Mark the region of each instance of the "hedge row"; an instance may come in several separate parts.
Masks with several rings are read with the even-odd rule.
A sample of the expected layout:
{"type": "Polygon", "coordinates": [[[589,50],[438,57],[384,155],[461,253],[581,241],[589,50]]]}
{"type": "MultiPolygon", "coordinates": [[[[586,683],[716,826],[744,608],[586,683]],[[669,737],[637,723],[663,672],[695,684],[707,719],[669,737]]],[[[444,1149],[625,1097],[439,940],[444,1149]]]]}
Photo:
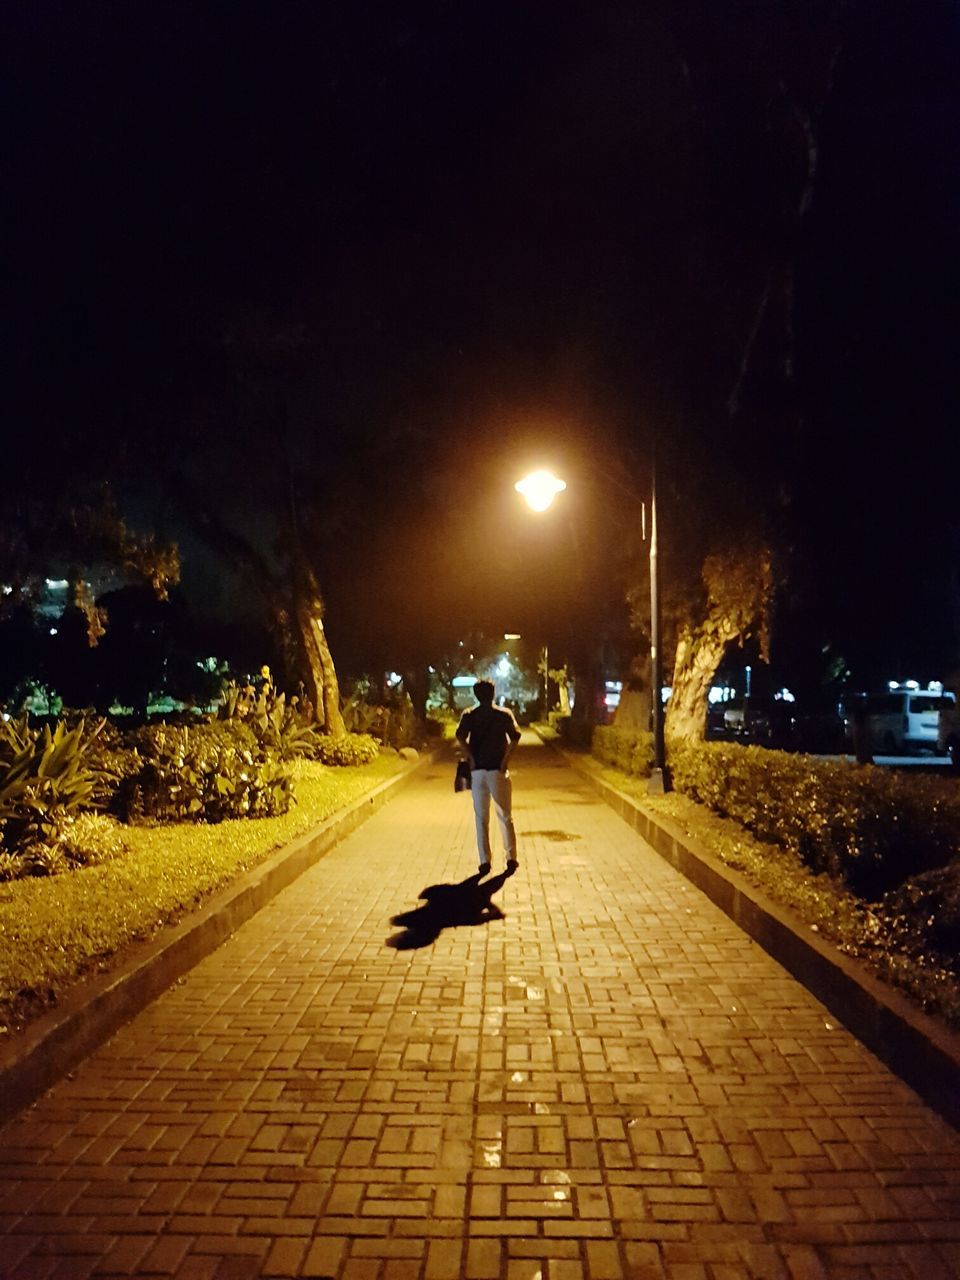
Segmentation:
{"type": "Polygon", "coordinates": [[[592,742],[592,754],[598,759],[633,775],[644,776],[649,775],[653,761],[653,741],[651,733],[605,725],[594,726],[592,742]]]}
{"type": "Polygon", "coordinates": [[[598,725],[551,713],[551,723],[564,743],[577,749],[589,751],[598,759],[628,773],[643,776],[649,775],[653,760],[653,739],[651,733],[608,725],[598,725]]]}
{"type": "Polygon", "coordinates": [[[933,778],[900,776],[871,766],[861,766],[716,741],[671,751],[670,762],[675,788],[724,816],[734,819],[760,839],[783,847],[816,872],[825,872],[844,881],[857,894],[872,901],[915,874],[949,864],[960,852],[960,796],[954,796],[933,778]]]}
{"type": "Polygon", "coordinates": [[[278,695],[267,704],[262,691],[259,703],[251,703],[250,713],[184,724],[153,724],[124,734],[103,720],[92,722],[79,714],[73,723],[33,726],[26,715],[17,720],[0,720],[0,881],[52,874],[105,861],[124,850],[121,824],[194,822],[211,824],[238,818],[268,818],[285,814],[294,802],[292,767],[298,759],[314,757],[323,765],[360,766],[376,760],[380,745],[369,735],[348,734],[334,740],[314,732],[278,695]]]}
{"type": "MultiPolygon", "coordinates": [[[[876,768],[724,742],[707,742],[670,750],[669,761],[675,788],[724,817],[733,819],[761,840],[781,846],[815,872],[827,872],[862,897],[873,901],[914,875],[945,866],[960,857],[960,793],[932,777],[907,777],[876,768]]],[[[652,758],[652,736],[648,733],[609,726],[594,726],[590,748],[597,759],[636,777],[649,774],[652,758]]],[[[571,741],[565,725],[559,725],[562,738],[571,741]]]]}
{"type": "Polygon", "coordinates": [[[550,722],[564,743],[575,748],[590,751],[592,743],[592,735],[597,727],[588,722],[572,719],[569,715],[565,716],[555,713],[550,713],[550,722]]]}

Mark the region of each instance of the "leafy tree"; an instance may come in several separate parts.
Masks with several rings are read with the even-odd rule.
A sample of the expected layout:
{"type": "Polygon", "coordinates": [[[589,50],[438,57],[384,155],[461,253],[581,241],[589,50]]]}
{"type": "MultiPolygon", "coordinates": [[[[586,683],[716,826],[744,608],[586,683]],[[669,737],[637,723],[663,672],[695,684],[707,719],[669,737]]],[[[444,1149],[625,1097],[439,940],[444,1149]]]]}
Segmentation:
{"type": "MultiPolygon", "coordinates": [[[[667,739],[686,741],[704,737],[709,692],[722,661],[732,646],[741,646],[753,638],[759,642],[760,658],[769,662],[771,621],[774,598],[774,567],[771,546],[761,541],[744,541],[707,555],[702,564],[699,583],[685,593],[670,591],[663,636],[665,651],[674,653],[671,696],[668,705],[665,728],[667,739]]],[[[649,599],[645,592],[642,606],[634,593],[634,619],[640,630],[649,626],[649,599]]]]}
{"type": "MultiPolygon", "coordinates": [[[[666,385],[650,416],[664,424],[657,433],[660,457],[662,554],[661,587],[664,621],[665,677],[673,687],[665,724],[668,740],[698,739],[705,733],[708,691],[729,649],[753,640],[768,660],[775,593],[792,555],[790,464],[803,439],[802,403],[796,379],[795,280],[804,224],[812,204],[819,163],[818,133],[842,47],[842,0],[816,8],[788,5],[782,14],[745,11],[735,19],[742,38],[727,46],[743,56],[760,41],[768,53],[741,68],[736,98],[725,92],[710,45],[720,14],[704,22],[702,12],[680,7],[676,34],[686,70],[699,148],[691,155],[716,214],[711,229],[699,229],[689,245],[708,279],[719,280],[715,263],[731,256],[738,264],[737,287],[725,293],[714,287],[678,291],[676,315],[687,309],[695,329],[710,323],[721,331],[711,363],[701,359],[696,393],[684,398],[666,385]],[[685,430],[684,413],[717,423],[711,435],[685,430]]],[[[633,625],[649,639],[649,579],[629,592],[633,625]]]]}
{"type": "Polygon", "coordinates": [[[85,618],[87,642],[94,647],[105,632],[107,621],[106,611],[96,604],[92,583],[146,582],[159,600],[166,600],[171,587],[179,581],[179,552],[175,545],[161,541],[153,533],[139,534],[129,529],[109,488],[101,486],[94,492],[31,493],[26,483],[5,507],[0,520],[0,619],[25,603],[35,608],[43,597],[48,579],[67,579],[71,603],[85,618]]]}
{"type": "Polygon", "coordinates": [[[180,475],[175,480],[180,506],[198,535],[231,566],[245,586],[260,598],[291,684],[302,683],[318,723],[337,738],[346,732],[340,706],[339,680],[324,626],[325,607],[313,566],[309,560],[298,530],[288,513],[280,512],[280,521],[268,546],[259,545],[251,533],[243,534],[229,524],[227,515],[216,510],[209,498],[200,499],[180,475]]]}

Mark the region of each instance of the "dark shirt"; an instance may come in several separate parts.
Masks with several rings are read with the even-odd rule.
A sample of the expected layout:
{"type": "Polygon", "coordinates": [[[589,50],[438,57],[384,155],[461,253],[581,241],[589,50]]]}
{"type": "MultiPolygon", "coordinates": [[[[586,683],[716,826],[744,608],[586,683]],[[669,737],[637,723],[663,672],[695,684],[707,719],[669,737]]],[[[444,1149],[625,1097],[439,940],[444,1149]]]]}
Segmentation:
{"type": "Polygon", "coordinates": [[[468,743],[475,769],[496,770],[501,769],[508,738],[514,742],[520,741],[521,734],[511,711],[489,705],[482,704],[463,714],[455,735],[462,743],[468,743]]]}

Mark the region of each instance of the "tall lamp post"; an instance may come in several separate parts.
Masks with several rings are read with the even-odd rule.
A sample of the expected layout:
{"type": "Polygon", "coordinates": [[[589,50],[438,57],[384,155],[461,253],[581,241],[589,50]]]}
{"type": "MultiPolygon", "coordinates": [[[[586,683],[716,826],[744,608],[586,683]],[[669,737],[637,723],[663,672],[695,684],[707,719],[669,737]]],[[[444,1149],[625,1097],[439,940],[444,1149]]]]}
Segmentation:
{"type": "MultiPolygon", "coordinates": [[[[557,494],[566,489],[566,483],[546,470],[537,470],[516,483],[515,489],[520,492],[532,510],[539,513],[545,511],[552,503],[557,494]]],[[[544,690],[543,715],[546,719],[549,713],[549,671],[548,648],[545,643],[541,655],[544,690]]]]}
{"type": "MultiPolygon", "coordinates": [[[[670,788],[665,763],[664,715],[662,697],[662,668],[656,492],[656,467],[654,458],[651,487],[651,526],[649,548],[651,615],[650,671],[653,739],[653,763],[647,789],[649,794],[661,794],[670,788]]],[[[566,483],[545,469],[532,473],[516,483],[515,488],[524,497],[531,509],[537,512],[545,511],[552,503],[557,494],[566,489],[566,483]]],[[[630,493],[631,498],[637,499],[637,495],[630,493]]]]}
{"type": "Polygon", "coordinates": [[[662,794],[669,789],[665,765],[664,713],[662,697],[662,682],[661,625],[659,590],[658,543],[656,495],[656,474],[654,465],[651,488],[651,528],[649,548],[649,567],[651,610],[651,655],[650,659],[653,743],[653,762],[647,788],[648,794],[662,794]]]}

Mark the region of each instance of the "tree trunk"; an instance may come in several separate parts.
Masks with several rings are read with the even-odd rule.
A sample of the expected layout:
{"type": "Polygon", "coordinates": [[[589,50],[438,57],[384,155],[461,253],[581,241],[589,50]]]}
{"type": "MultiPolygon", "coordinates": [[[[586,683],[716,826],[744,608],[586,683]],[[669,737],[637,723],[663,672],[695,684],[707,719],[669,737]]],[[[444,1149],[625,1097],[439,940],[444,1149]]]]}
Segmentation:
{"type": "Polygon", "coordinates": [[[641,689],[624,688],[612,722],[616,727],[649,732],[651,725],[651,701],[649,687],[641,689]]]}
{"type": "Polygon", "coordinates": [[[321,616],[302,595],[298,595],[295,605],[295,616],[304,686],[316,712],[317,719],[332,737],[343,736],[346,731],[340,708],[339,686],[333,660],[327,641],[321,616]]]}
{"type": "Polygon", "coordinates": [[[738,634],[735,627],[709,627],[695,637],[687,629],[682,633],[677,646],[671,697],[667,706],[665,734],[670,741],[687,744],[705,739],[709,692],[727,646],[738,634]]]}
{"type": "Polygon", "coordinates": [[[422,720],[426,718],[427,699],[429,691],[429,674],[426,668],[418,666],[407,670],[403,674],[403,680],[404,686],[410,698],[414,711],[418,718],[422,720]]]}
{"type": "Polygon", "coordinates": [[[561,717],[570,717],[570,711],[569,688],[565,679],[558,683],[559,707],[561,717]]]}
{"type": "Polygon", "coordinates": [[[315,708],[317,718],[331,736],[338,737],[345,735],[346,731],[340,708],[339,687],[335,667],[323,626],[323,602],[312,568],[301,563],[297,576],[293,614],[303,679],[306,691],[315,708]]]}

